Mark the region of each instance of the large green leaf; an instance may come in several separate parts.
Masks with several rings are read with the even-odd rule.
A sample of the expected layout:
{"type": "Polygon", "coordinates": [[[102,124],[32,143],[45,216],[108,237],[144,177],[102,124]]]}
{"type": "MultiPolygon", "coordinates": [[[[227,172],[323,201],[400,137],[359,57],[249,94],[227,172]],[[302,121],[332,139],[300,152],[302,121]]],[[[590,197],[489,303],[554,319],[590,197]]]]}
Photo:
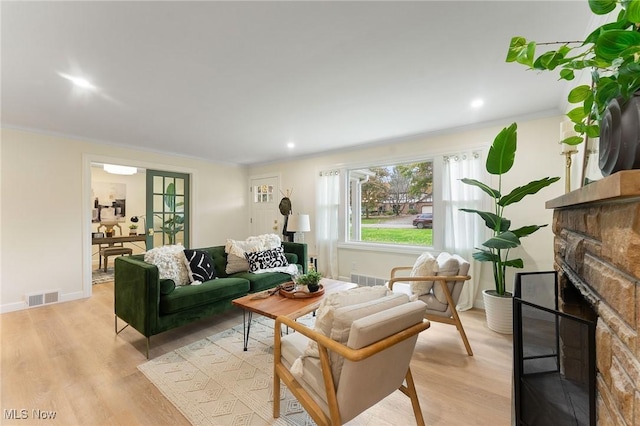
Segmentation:
{"type": "Polygon", "coordinates": [[[475,179],[465,178],[461,179],[461,181],[466,184],[478,187],[488,194],[490,196],[495,199],[500,198],[501,195],[499,191],[490,187],[482,182],[479,181],[475,179]]]}
{"type": "Polygon", "coordinates": [[[603,33],[599,36],[595,44],[595,51],[596,55],[608,61],[612,61],[622,55],[627,49],[636,48],[640,45],[640,33],[635,31],[611,30],[603,33]]]}
{"type": "Polygon", "coordinates": [[[475,259],[481,262],[498,262],[499,258],[497,254],[493,254],[493,253],[487,250],[480,249],[478,248],[479,251],[473,253],[472,256],[475,259]]]}
{"type": "Polygon", "coordinates": [[[640,23],[640,0],[630,0],[626,5],[626,19],[633,23],[640,23]]]}
{"type": "Polygon", "coordinates": [[[517,247],[520,245],[520,241],[518,237],[511,231],[507,231],[491,238],[482,244],[486,247],[496,249],[508,249],[517,247]]]}
{"type": "Polygon", "coordinates": [[[504,265],[508,267],[512,267],[522,269],[524,266],[523,260],[519,258],[518,259],[514,259],[503,262],[503,266],[504,265]]]}
{"type": "Polygon", "coordinates": [[[527,236],[535,232],[541,228],[548,226],[545,224],[543,225],[531,225],[522,227],[512,231],[518,238],[522,238],[527,236]]]}
{"type": "Polygon", "coordinates": [[[523,48],[523,47],[527,45],[527,42],[525,38],[518,36],[516,36],[511,39],[506,60],[506,62],[515,62],[523,48]]]}
{"type": "Polygon", "coordinates": [[[538,180],[530,182],[523,186],[518,187],[514,189],[508,194],[500,198],[498,204],[504,207],[505,206],[518,202],[524,198],[527,195],[535,194],[540,190],[559,180],[559,177],[552,177],[554,178],[545,177],[545,178],[538,180]]]}
{"type": "Polygon", "coordinates": [[[503,232],[508,230],[510,226],[510,220],[503,218],[501,218],[495,214],[490,212],[461,208],[460,211],[478,214],[485,222],[486,226],[491,229],[497,232],[503,232]]]}
{"type": "Polygon", "coordinates": [[[571,103],[576,103],[583,102],[592,92],[591,86],[586,85],[578,86],[571,90],[568,96],[568,101],[571,103]]]}
{"type": "Polygon", "coordinates": [[[616,0],[588,0],[589,6],[592,12],[598,15],[604,15],[614,10],[617,4],[616,0]]]}
{"type": "Polygon", "coordinates": [[[584,108],[580,107],[578,107],[571,110],[566,114],[567,116],[571,121],[576,123],[581,122],[588,116],[588,113],[584,111],[584,108]]]}
{"type": "Polygon", "coordinates": [[[488,173],[496,175],[500,175],[509,171],[514,164],[516,148],[517,148],[517,123],[513,123],[508,127],[504,128],[496,137],[491,147],[487,156],[486,167],[488,173]]]}
{"type": "Polygon", "coordinates": [[[172,181],[167,187],[165,191],[164,200],[165,204],[170,212],[171,212],[175,211],[176,201],[176,195],[175,185],[172,181]]]}

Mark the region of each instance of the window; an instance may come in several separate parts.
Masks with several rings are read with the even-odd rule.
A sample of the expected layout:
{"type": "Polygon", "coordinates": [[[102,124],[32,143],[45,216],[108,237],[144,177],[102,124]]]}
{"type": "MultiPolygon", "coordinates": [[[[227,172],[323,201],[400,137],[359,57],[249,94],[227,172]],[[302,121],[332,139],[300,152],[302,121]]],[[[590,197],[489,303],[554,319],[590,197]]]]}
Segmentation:
{"type": "Polygon", "coordinates": [[[348,241],[377,244],[387,244],[433,246],[433,225],[438,223],[438,218],[434,216],[433,178],[434,174],[433,160],[428,161],[387,165],[349,170],[348,213],[348,241]]]}

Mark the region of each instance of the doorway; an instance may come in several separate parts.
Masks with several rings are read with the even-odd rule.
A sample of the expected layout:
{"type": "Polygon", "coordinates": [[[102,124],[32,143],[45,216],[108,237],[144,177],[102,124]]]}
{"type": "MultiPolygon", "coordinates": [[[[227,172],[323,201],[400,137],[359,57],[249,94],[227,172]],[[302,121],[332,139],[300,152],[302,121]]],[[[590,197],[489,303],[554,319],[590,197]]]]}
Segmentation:
{"type": "MultiPolygon", "coordinates": [[[[133,229],[137,224],[136,235],[147,237],[140,240],[124,243],[133,249],[133,254],[140,254],[153,247],[169,243],[170,238],[188,247],[190,231],[190,194],[192,182],[191,173],[182,170],[172,171],[161,171],[171,167],[157,164],[131,164],[129,160],[87,154],[83,158],[83,204],[84,208],[83,223],[83,296],[88,297],[92,296],[93,274],[99,264],[98,245],[94,245],[93,235],[101,224],[99,214],[96,210],[101,211],[103,206],[107,206],[104,212],[114,223],[112,228],[114,236],[128,237],[134,233],[133,229]],[[128,175],[109,174],[103,170],[103,164],[119,164],[134,169],[135,173],[128,175]],[[99,181],[113,197],[103,191],[97,201],[93,181],[99,181]],[[155,187],[147,182],[159,179],[161,184],[155,187]],[[134,216],[138,218],[137,222],[131,220],[134,216]],[[113,211],[115,218],[109,216],[113,211]],[[153,206],[159,202],[160,207],[153,206]]],[[[110,268],[113,274],[113,258],[109,258],[110,268]]]]}
{"type": "Polygon", "coordinates": [[[284,222],[284,217],[281,215],[278,207],[280,199],[280,180],[279,176],[252,177],[250,189],[251,195],[251,235],[258,235],[271,233],[280,234],[281,238],[282,227],[284,222]]]}

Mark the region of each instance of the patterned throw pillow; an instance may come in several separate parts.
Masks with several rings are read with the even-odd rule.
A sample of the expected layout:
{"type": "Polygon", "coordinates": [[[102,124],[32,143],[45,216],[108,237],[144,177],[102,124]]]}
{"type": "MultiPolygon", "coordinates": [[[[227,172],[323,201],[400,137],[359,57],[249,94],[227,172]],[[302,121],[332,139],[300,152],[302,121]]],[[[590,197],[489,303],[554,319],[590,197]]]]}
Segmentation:
{"type": "Polygon", "coordinates": [[[273,268],[286,266],[289,264],[284,254],[284,250],[282,246],[268,250],[256,252],[246,252],[245,256],[249,264],[249,272],[256,272],[257,270],[273,268]]]}
{"type": "Polygon", "coordinates": [[[203,282],[215,278],[215,269],[213,260],[209,254],[203,251],[186,249],[184,251],[185,261],[192,284],[194,282],[203,282]]]}

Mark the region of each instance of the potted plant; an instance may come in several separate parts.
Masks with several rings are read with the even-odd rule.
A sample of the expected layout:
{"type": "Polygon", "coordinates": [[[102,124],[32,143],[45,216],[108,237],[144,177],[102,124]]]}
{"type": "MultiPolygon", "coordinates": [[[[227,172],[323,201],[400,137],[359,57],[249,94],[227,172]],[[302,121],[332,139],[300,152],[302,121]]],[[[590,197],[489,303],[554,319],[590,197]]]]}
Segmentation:
{"type": "Polygon", "coordinates": [[[504,212],[506,207],[522,200],[525,196],[533,194],[559,180],[559,177],[548,177],[530,182],[523,186],[516,187],[507,194],[503,196],[503,176],[513,167],[517,145],[517,124],[513,123],[508,127],[504,128],[496,137],[488,152],[486,163],[486,171],[490,174],[498,177],[498,186],[495,190],[489,184],[481,182],[475,179],[463,178],[462,182],[479,188],[492,198],[493,211],[482,211],[464,208],[460,211],[478,214],[484,221],[486,226],[491,230],[492,236],[482,244],[484,248],[477,248],[477,252],[473,253],[473,258],[479,261],[492,263],[495,290],[483,290],[483,296],[489,328],[497,332],[512,333],[512,310],[511,293],[506,291],[506,271],[508,267],[523,268],[524,264],[521,258],[513,259],[509,258],[511,250],[521,245],[521,239],[548,225],[530,225],[511,230],[511,221],[505,217],[504,212]],[[497,318],[493,316],[495,303],[507,305],[501,311],[506,318],[497,318]]]}
{"type": "Polygon", "coordinates": [[[296,283],[301,286],[307,286],[308,290],[312,293],[318,291],[320,285],[319,283],[322,277],[322,274],[318,272],[314,269],[310,269],[306,274],[300,275],[297,279],[296,283]]]}
{"type": "Polygon", "coordinates": [[[137,235],[137,230],[138,226],[136,224],[133,224],[129,225],[129,227],[130,230],[129,233],[130,236],[134,236],[137,235]]]}
{"type": "Polygon", "coordinates": [[[600,137],[600,166],[605,176],[621,169],[640,167],[640,162],[633,162],[635,151],[640,149],[640,131],[637,126],[640,115],[640,59],[640,0],[588,0],[592,12],[597,15],[605,15],[615,10],[619,3],[621,7],[616,21],[598,27],[582,41],[548,42],[540,43],[517,36],[511,39],[506,61],[519,63],[531,69],[545,71],[557,71],[561,80],[574,80],[576,72],[591,70],[591,85],[580,85],[569,91],[568,102],[580,105],[569,111],[566,116],[574,123],[574,129],[580,136],[571,136],[561,141],[566,144],[575,145],[582,143],[584,135],[593,138],[600,137]],[[627,109],[632,115],[629,132],[622,136],[619,127],[627,104],[632,104],[627,109]],[[536,57],[536,47],[541,45],[560,45],[558,49],[545,52],[536,57]],[[633,152],[619,152],[628,146],[633,152]],[[629,166],[623,168],[623,162],[629,166]]]}

